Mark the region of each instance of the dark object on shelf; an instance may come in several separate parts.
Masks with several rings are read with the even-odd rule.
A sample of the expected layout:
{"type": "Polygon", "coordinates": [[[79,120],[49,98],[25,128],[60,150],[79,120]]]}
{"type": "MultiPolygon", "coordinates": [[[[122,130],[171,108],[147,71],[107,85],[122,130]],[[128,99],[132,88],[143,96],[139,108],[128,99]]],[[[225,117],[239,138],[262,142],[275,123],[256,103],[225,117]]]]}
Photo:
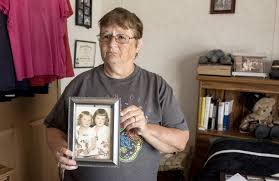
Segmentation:
{"type": "Polygon", "coordinates": [[[263,97],[265,97],[265,95],[261,93],[243,93],[242,95],[242,99],[246,100],[245,101],[245,106],[251,113],[253,109],[253,108],[257,101],[261,99],[263,97]]]}
{"type": "Polygon", "coordinates": [[[270,134],[270,138],[273,139],[279,139],[279,126],[275,126],[273,127],[272,128],[270,134]]]}
{"type": "Polygon", "coordinates": [[[268,138],[271,130],[271,128],[263,125],[260,125],[256,128],[255,133],[255,137],[259,139],[261,139],[268,138]]]}
{"type": "Polygon", "coordinates": [[[231,56],[229,55],[225,56],[224,56],[220,58],[220,63],[223,65],[232,65],[233,64],[233,60],[231,56]]]}
{"type": "Polygon", "coordinates": [[[208,58],[205,56],[200,56],[199,59],[199,64],[208,64],[208,58]]]}
{"type": "Polygon", "coordinates": [[[199,64],[215,64],[228,65],[232,65],[233,63],[233,56],[232,58],[231,54],[226,55],[221,49],[216,49],[208,51],[206,55],[202,56],[199,57],[199,64]]]}
{"type": "Polygon", "coordinates": [[[279,60],[274,60],[272,64],[270,75],[270,78],[273,79],[279,79],[279,60]]]}
{"type": "Polygon", "coordinates": [[[169,170],[167,171],[159,171],[158,173],[157,180],[160,181],[183,181],[184,179],[184,175],[182,170],[169,170]]]}

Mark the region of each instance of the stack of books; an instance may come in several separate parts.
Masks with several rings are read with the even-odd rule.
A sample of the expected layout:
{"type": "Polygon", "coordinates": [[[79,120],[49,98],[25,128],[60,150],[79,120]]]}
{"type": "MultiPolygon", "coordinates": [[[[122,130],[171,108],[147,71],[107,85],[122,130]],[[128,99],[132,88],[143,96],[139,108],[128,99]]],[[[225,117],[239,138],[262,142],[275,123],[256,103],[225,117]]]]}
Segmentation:
{"type": "Polygon", "coordinates": [[[224,131],[229,130],[230,124],[230,116],[232,112],[233,104],[234,100],[222,101],[219,99],[215,99],[211,96],[209,95],[207,96],[199,98],[201,99],[201,103],[199,109],[199,116],[198,129],[201,130],[213,130],[224,131]]]}

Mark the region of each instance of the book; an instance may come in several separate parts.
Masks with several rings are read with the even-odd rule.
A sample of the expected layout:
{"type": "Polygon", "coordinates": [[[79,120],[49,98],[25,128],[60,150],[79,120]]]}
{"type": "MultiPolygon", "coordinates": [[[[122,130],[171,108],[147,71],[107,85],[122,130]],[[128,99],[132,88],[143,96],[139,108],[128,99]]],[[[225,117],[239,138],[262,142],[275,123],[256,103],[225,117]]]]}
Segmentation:
{"type": "Polygon", "coordinates": [[[202,99],[201,104],[200,119],[200,124],[198,128],[200,130],[204,130],[204,121],[205,107],[205,102],[206,98],[204,97],[200,98],[202,99]]]}
{"type": "Polygon", "coordinates": [[[212,125],[213,119],[212,121],[213,113],[213,109],[214,105],[212,101],[210,104],[209,112],[208,125],[207,129],[212,129],[212,125]]]}
{"type": "Polygon", "coordinates": [[[210,96],[206,96],[205,99],[205,103],[204,118],[204,129],[207,130],[208,128],[209,114],[210,106],[212,97],[210,96]]]}
{"type": "Polygon", "coordinates": [[[224,111],[223,126],[223,130],[225,131],[229,130],[229,106],[230,102],[224,102],[224,111]]]}
{"type": "Polygon", "coordinates": [[[217,110],[217,105],[216,100],[213,104],[212,118],[212,122],[211,129],[212,130],[216,129],[216,125],[215,127],[216,124],[216,120],[217,110]]]}
{"type": "Polygon", "coordinates": [[[217,129],[219,131],[223,131],[223,126],[224,112],[224,102],[219,102],[218,109],[218,119],[217,124],[218,122],[217,129]]]}
{"type": "Polygon", "coordinates": [[[202,103],[203,97],[198,98],[200,99],[199,103],[199,107],[198,110],[199,108],[198,113],[198,128],[201,128],[202,126],[202,114],[201,116],[202,112],[202,103]]]}

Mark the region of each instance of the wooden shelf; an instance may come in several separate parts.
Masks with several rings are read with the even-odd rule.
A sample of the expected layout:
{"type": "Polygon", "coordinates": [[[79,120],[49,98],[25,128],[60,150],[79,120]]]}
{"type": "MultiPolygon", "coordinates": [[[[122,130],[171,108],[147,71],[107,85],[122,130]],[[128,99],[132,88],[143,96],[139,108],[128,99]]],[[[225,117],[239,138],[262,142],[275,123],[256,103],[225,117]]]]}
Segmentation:
{"type": "Polygon", "coordinates": [[[192,175],[196,175],[203,166],[209,148],[212,143],[210,138],[228,138],[245,139],[249,139],[261,142],[262,141],[268,141],[276,143],[279,143],[279,140],[264,140],[256,139],[255,136],[249,133],[240,133],[239,128],[241,122],[245,116],[250,113],[246,106],[249,101],[246,97],[249,94],[243,94],[248,92],[253,93],[262,93],[269,97],[276,99],[276,104],[272,112],[275,117],[276,115],[279,119],[279,80],[273,80],[261,78],[253,77],[233,77],[211,76],[206,76],[200,75],[196,77],[199,82],[199,98],[197,117],[197,127],[196,140],[195,155],[193,159],[192,170],[192,175]],[[234,100],[232,113],[230,115],[230,122],[229,131],[206,130],[204,131],[198,129],[201,113],[202,97],[207,96],[205,95],[209,95],[213,97],[222,101],[234,100]]]}
{"type": "Polygon", "coordinates": [[[252,139],[254,138],[251,134],[247,133],[241,133],[237,130],[228,131],[224,131],[208,130],[204,131],[202,130],[198,130],[198,134],[205,135],[221,137],[235,138],[252,139]]]}
{"type": "Polygon", "coordinates": [[[197,76],[197,80],[201,81],[200,82],[200,88],[205,89],[229,90],[234,91],[247,92],[268,93],[279,94],[279,81],[277,80],[265,79],[261,78],[249,77],[231,77],[211,76],[197,76]]]}

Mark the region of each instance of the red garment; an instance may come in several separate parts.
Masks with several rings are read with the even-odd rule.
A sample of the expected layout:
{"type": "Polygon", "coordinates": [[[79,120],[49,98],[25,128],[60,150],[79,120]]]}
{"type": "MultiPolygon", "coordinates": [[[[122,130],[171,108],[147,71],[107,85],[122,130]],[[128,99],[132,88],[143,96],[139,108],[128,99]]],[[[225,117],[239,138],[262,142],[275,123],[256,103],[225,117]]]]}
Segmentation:
{"type": "MultiPolygon", "coordinates": [[[[66,77],[70,77],[74,76],[74,73],[72,63],[72,59],[69,44],[68,33],[67,28],[67,24],[66,22],[65,27],[66,32],[63,38],[64,40],[65,49],[66,53],[66,66],[65,64],[66,72],[66,77]]],[[[33,86],[42,86],[51,82],[57,79],[63,78],[64,77],[50,76],[36,76],[30,79],[30,84],[33,86]]]]}
{"type": "Polygon", "coordinates": [[[0,0],[0,11],[1,11],[8,16],[8,28],[11,44],[17,80],[21,80],[25,78],[32,78],[31,81],[43,80],[47,81],[68,76],[73,76],[73,71],[69,63],[71,63],[71,58],[69,54],[69,46],[67,40],[68,40],[66,28],[67,18],[73,14],[70,4],[68,0],[0,0]]]}

